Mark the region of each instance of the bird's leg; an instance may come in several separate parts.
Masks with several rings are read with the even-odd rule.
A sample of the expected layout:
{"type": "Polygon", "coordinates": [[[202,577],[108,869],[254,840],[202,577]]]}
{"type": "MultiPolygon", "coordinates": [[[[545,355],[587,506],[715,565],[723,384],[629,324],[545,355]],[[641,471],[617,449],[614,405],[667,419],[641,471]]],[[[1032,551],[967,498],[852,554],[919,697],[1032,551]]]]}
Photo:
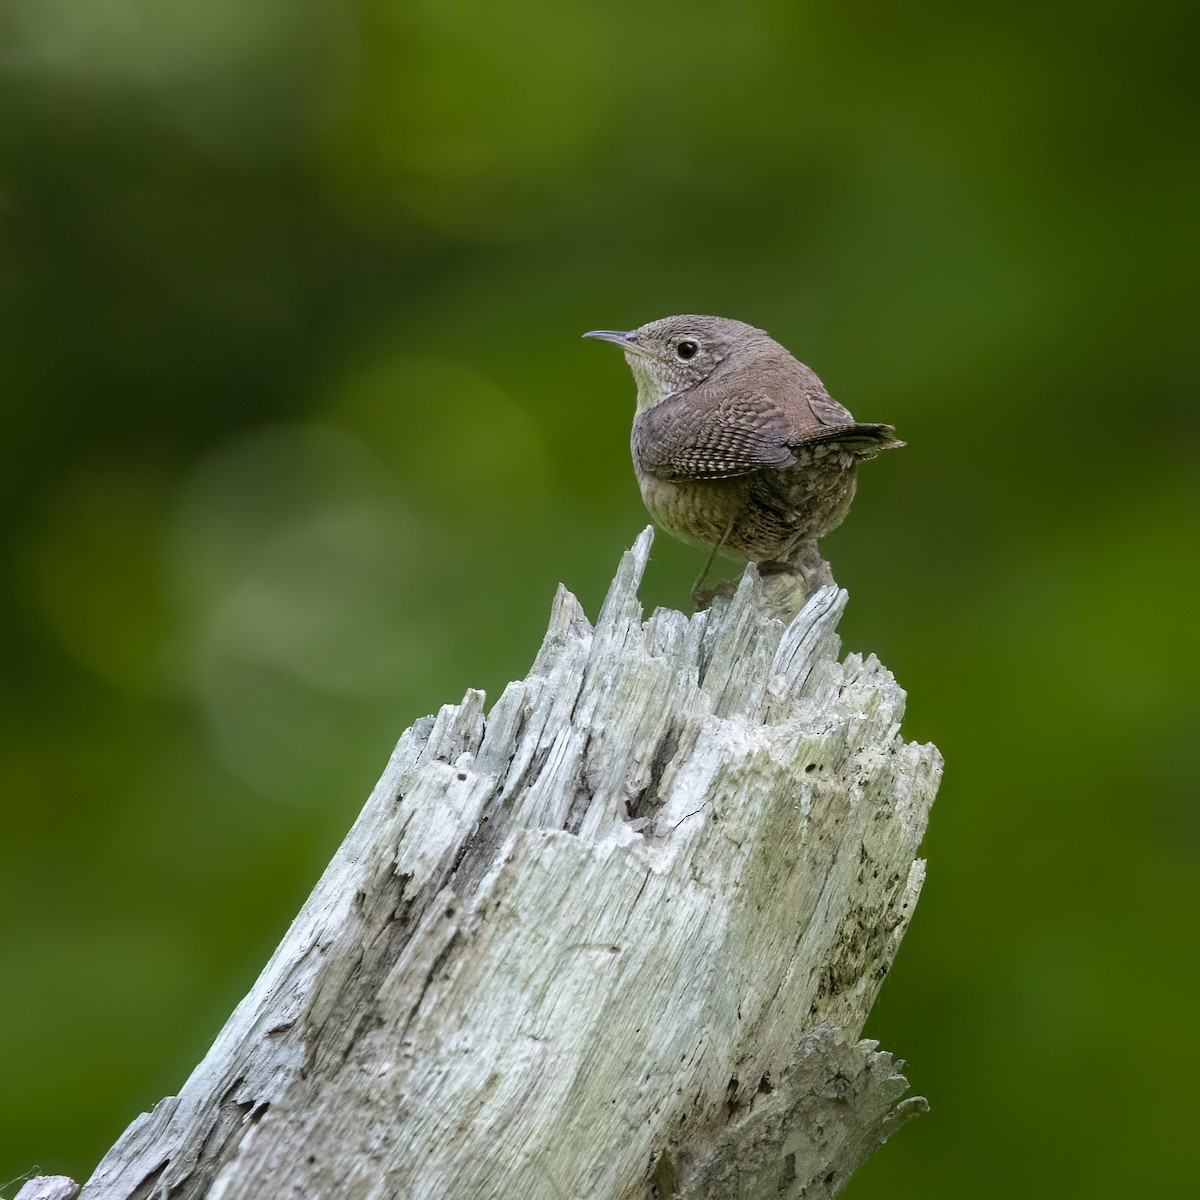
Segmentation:
{"type": "Polygon", "coordinates": [[[712,599],[712,591],[706,594],[701,591],[701,587],[718,552],[732,531],[736,514],[732,514],[719,541],[715,543],[703,567],[692,588],[692,595],[694,611],[699,611],[709,605],[712,599]]]}

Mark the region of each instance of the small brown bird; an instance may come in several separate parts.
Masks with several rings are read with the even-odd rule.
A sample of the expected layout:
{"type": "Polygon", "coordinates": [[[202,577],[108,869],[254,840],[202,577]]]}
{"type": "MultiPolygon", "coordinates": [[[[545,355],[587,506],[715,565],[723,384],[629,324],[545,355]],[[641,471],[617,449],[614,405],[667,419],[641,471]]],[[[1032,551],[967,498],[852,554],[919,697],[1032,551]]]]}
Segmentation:
{"type": "Polygon", "coordinates": [[[815,556],[814,541],[837,527],[846,516],[856,489],[856,463],[889,448],[902,446],[890,424],[858,423],[844,406],[832,398],[816,374],[763,331],[733,319],[684,314],[654,321],[628,332],[597,330],[583,335],[616,343],[623,349],[638,388],[631,443],[634,466],[645,505],[654,521],[678,538],[741,560],[796,565],[815,556]]]}

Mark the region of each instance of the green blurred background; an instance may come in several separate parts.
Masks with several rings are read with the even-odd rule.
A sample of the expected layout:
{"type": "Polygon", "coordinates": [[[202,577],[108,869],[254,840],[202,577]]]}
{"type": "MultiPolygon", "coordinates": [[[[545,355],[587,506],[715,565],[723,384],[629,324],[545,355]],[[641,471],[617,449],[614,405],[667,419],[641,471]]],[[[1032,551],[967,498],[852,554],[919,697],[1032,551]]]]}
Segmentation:
{"type": "MultiPolygon", "coordinates": [[[[619,354],[578,336],[682,311],[717,312],[765,326],[816,370],[861,419],[893,421],[910,446],[864,468],[855,514],[824,546],[851,597],[846,648],[878,653],[911,692],[906,735],[940,745],[948,766],[927,843],[930,877],[914,924],[867,1031],[900,1056],[933,1108],[859,1172],[849,1197],[1179,1196],[1194,1186],[1198,858],[1195,770],[1199,518],[1194,464],[1199,220],[1195,4],[710,3],[394,0],[7,0],[0,10],[0,513],[4,573],[0,612],[0,1183],[34,1167],[83,1178],[132,1117],[178,1087],[261,966],[356,813],[404,726],[475,685],[497,692],[528,669],[560,579],[595,613],[619,555],[646,522],[627,461],[633,386],[619,354]]],[[[644,593],[647,604],[685,604],[698,555],[660,536],[644,593]]]]}

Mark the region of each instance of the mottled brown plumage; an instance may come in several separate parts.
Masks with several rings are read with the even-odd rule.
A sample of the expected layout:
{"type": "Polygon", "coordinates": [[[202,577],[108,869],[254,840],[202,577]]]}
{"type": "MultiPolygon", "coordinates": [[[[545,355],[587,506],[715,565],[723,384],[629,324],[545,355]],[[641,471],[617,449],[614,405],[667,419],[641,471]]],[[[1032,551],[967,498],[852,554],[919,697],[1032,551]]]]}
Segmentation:
{"type": "Polygon", "coordinates": [[[687,314],[655,321],[628,332],[594,331],[586,335],[620,344],[637,382],[637,408],[631,442],[635,470],[645,504],[654,521],[682,540],[712,547],[731,557],[758,562],[797,563],[810,554],[813,542],[841,524],[854,497],[857,461],[902,444],[890,425],[858,423],[827,391],[817,375],[761,330],[731,319],[687,314]]]}

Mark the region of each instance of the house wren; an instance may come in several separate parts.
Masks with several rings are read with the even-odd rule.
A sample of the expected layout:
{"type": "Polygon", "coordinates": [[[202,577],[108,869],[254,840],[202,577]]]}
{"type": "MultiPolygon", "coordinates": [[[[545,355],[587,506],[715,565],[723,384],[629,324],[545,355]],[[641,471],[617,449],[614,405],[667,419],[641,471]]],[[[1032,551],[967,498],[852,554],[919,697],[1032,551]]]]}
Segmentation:
{"type": "Polygon", "coordinates": [[[584,334],[620,345],[638,386],[631,443],[634,466],[644,503],[654,521],[680,539],[738,559],[793,566],[819,561],[814,541],[840,525],[855,494],[857,461],[902,444],[889,424],[857,423],[849,411],[831,397],[817,375],[761,330],[733,319],[685,314],[654,321],[628,332],[601,330],[584,334]]]}

